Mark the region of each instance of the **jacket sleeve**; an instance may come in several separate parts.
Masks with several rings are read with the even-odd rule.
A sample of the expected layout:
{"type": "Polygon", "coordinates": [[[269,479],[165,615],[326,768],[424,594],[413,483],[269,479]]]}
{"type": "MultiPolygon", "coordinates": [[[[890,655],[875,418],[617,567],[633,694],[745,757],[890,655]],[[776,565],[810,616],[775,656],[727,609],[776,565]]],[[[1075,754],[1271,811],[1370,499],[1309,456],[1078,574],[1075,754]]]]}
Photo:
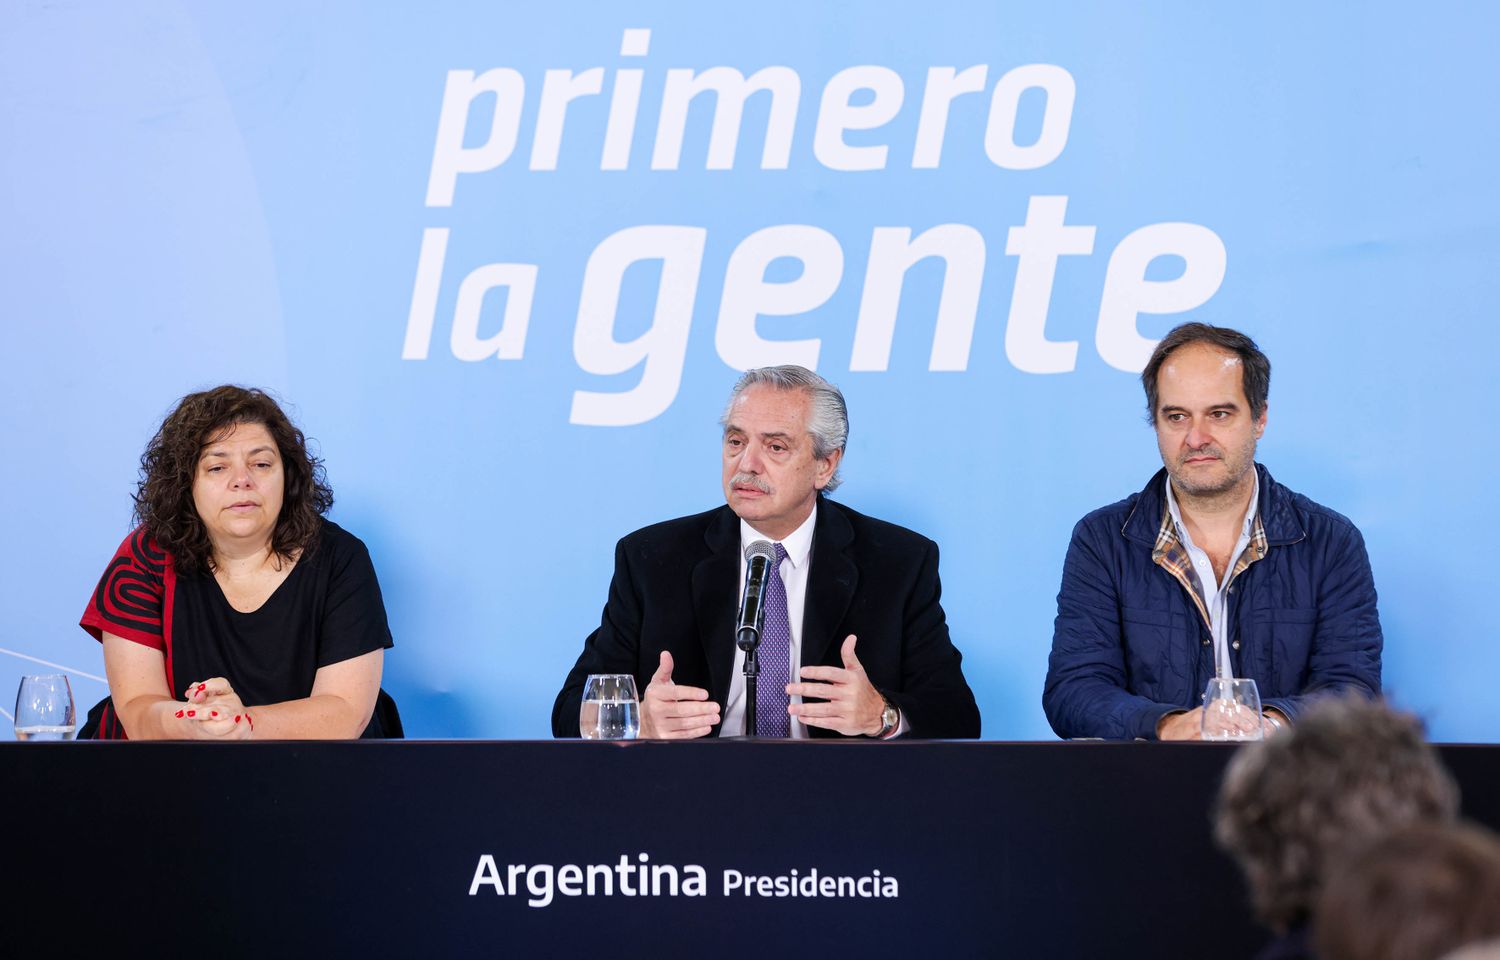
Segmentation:
{"type": "Polygon", "coordinates": [[[961,654],[951,642],[941,601],[941,586],[938,572],[939,552],[936,544],[928,541],[904,610],[901,665],[902,687],[900,691],[880,691],[898,708],[909,727],[906,737],[935,739],[979,738],[981,729],[980,714],[973,694],[961,671],[961,654]]]}
{"type": "MultiPolygon", "coordinates": [[[[584,649],[569,674],[555,701],[552,716],[553,736],[559,738],[576,738],[580,736],[579,714],[583,689],[588,676],[597,673],[635,674],[639,686],[644,682],[637,671],[642,615],[641,597],[633,584],[624,543],[622,539],[616,546],[615,567],[600,625],[586,640],[584,649]]],[[[645,694],[643,685],[637,693],[645,694]]]]}
{"type": "Polygon", "coordinates": [[[1352,524],[1341,524],[1342,535],[1330,540],[1330,548],[1321,565],[1326,570],[1318,589],[1318,618],[1312,642],[1307,679],[1300,695],[1282,698],[1268,698],[1263,705],[1277,709],[1295,721],[1308,702],[1321,693],[1355,691],[1374,697],[1380,693],[1383,641],[1371,568],[1362,536],[1352,524]]]}
{"type": "Polygon", "coordinates": [[[1087,518],[1075,526],[1065,561],[1057,608],[1052,646],[1042,705],[1053,730],[1062,738],[1155,739],[1156,725],[1165,714],[1183,709],[1177,704],[1160,703],[1128,692],[1119,602],[1113,576],[1097,544],[1103,535],[1089,529],[1087,518]]]}

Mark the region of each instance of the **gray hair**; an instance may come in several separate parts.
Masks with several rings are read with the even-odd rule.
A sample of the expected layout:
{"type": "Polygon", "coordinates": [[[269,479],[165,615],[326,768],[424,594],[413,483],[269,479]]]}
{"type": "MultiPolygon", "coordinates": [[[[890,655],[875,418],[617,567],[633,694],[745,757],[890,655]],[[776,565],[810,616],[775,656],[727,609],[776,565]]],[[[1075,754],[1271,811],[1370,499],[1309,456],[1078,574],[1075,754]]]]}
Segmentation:
{"type": "MultiPolygon", "coordinates": [[[[827,459],[836,451],[845,451],[849,429],[846,401],[838,388],[814,372],[796,364],[749,369],[744,372],[734,385],[719,422],[722,427],[726,427],[734,404],[745,390],[755,385],[766,385],[781,390],[804,390],[810,396],[810,410],[807,427],[813,442],[813,456],[817,459],[827,459]]],[[[831,494],[842,482],[842,473],[837,469],[822,491],[831,494]]]]}
{"type": "Polygon", "coordinates": [[[1294,728],[1265,742],[1243,747],[1230,763],[1219,793],[1215,815],[1215,839],[1236,859],[1245,874],[1258,917],[1273,928],[1286,929],[1309,918],[1330,863],[1353,846],[1383,832],[1409,824],[1450,822],[1457,816],[1458,790],[1425,738],[1418,718],[1357,694],[1322,699],[1308,707],[1294,728]]]}

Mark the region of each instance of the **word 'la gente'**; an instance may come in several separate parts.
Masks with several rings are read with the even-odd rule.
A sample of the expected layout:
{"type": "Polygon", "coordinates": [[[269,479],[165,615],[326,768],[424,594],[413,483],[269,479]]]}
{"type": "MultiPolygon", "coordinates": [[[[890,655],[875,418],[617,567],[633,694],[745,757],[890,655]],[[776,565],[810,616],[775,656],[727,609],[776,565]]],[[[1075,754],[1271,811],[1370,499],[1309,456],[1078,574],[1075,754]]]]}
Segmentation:
{"type": "MultiPolygon", "coordinates": [[[[614,232],[598,241],[584,269],[573,339],[574,358],[584,372],[608,378],[641,368],[636,385],[617,392],[574,391],[570,422],[620,427],[649,421],[669,408],[677,395],[707,247],[706,227],[646,223],[614,232]],[[631,340],[615,338],[626,271],[638,264],[660,270],[648,328],[631,340]]],[[[845,281],[845,249],[833,233],[808,224],[778,224],[753,231],[736,245],[725,261],[715,337],[718,355],[734,369],[793,362],[817,370],[822,339],[774,340],[760,335],[758,318],[806,314],[827,302],[845,281]],[[791,259],[802,268],[794,279],[770,280],[772,263],[791,259]]],[[[870,237],[849,365],[851,371],[887,370],[905,276],[915,265],[934,258],[943,265],[928,369],[966,371],[989,250],[983,233],[969,225],[944,222],[914,233],[909,226],[874,226],[870,237]]],[[[1097,354],[1112,367],[1138,373],[1155,345],[1137,329],[1137,316],[1191,311],[1212,297],[1224,279],[1227,256],[1221,238],[1202,224],[1169,222],[1146,225],[1122,237],[1107,259],[1095,335],[1097,354]],[[1171,280],[1147,279],[1147,267],[1162,256],[1180,258],[1184,269],[1171,280]]],[[[1031,64],[1013,68],[990,85],[988,66],[932,67],[927,73],[910,160],[912,169],[940,168],[949,114],[955,99],[990,92],[984,154],[997,169],[1034,170],[1055,161],[1067,144],[1076,90],[1072,75],[1057,65],[1031,64]],[[1044,98],[1039,134],[1028,144],[1015,143],[1022,96],[1034,90],[1044,98]]],[[[705,169],[733,169],[746,101],[757,94],[771,98],[759,168],[779,171],[790,166],[802,83],[791,67],[768,66],[750,75],[722,65],[701,71],[668,69],[662,82],[650,170],[679,170],[690,104],[704,93],[715,95],[705,169]]],[[[1059,257],[1092,255],[1097,227],[1066,223],[1067,195],[1032,195],[1022,224],[1007,228],[1004,255],[1017,258],[1004,339],[1007,360],[1022,372],[1044,374],[1075,370],[1078,342],[1047,339],[1045,329],[1059,257]]],[[[479,177],[508,163],[521,139],[526,79],[510,67],[485,71],[453,70],[447,76],[426,196],[428,208],[451,208],[460,176],[479,177]]],[[[522,359],[540,270],[534,263],[487,263],[459,280],[448,341],[452,356],[465,362],[522,359]],[[497,332],[479,332],[485,301],[505,298],[497,332]]],[[[900,114],[907,85],[890,68],[869,65],[847,67],[827,80],[818,103],[811,159],[832,171],[884,170],[892,159],[890,144],[848,143],[846,132],[878,130],[900,114]]],[[[570,102],[604,93],[605,67],[545,71],[531,129],[530,171],[557,170],[570,102]]],[[[429,358],[452,229],[430,226],[423,233],[401,357],[410,361],[429,358]]],[[[614,71],[598,169],[629,169],[647,71],[623,66],[614,71]]],[[[625,30],[621,58],[646,57],[650,30],[625,30]]]]}

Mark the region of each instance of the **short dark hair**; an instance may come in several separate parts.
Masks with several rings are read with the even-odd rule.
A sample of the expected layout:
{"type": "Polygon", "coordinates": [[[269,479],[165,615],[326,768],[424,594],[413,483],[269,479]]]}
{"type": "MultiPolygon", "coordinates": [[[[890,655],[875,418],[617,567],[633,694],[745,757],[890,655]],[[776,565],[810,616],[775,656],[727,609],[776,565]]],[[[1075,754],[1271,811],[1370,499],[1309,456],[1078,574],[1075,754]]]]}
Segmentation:
{"type": "Polygon", "coordinates": [[[1247,878],[1257,916],[1273,928],[1286,929],[1308,919],[1330,862],[1352,845],[1405,824],[1450,822],[1457,815],[1458,789],[1425,740],[1419,719],[1354,693],[1321,699],[1307,708],[1291,730],[1240,750],[1230,763],[1219,794],[1215,816],[1215,839],[1238,861],[1247,878]]]}
{"type": "Polygon", "coordinates": [[[270,395],[256,388],[227,385],[183,397],[164,420],[140,459],[141,478],[134,494],[134,517],[150,537],[172,556],[176,570],[192,575],[214,570],[212,545],[193,500],[193,486],[202,447],[220,438],[239,424],[262,424],[272,436],[282,460],[284,481],[283,503],[272,534],[271,550],[283,562],[315,549],[323,515],[332,507],[333,497],[320,459],[309,454],[305,437],[270,395]]]}
{"type": "Polygon", "coordinates": [[[1316,909],[1316,953],[1323,960],[1431,960],[1464,946],[1500,938],[1500,838],[1478,826],[1458,825],[1418,825],[1378,838],[1333,865],[1316,909]]]}
{"type": "Polygon", "coordinates": [[[1233,329],[1197,322],[1188,322],[1173,328],[1157,345],[1141,374],[1141,380],[1146,393],[1148,422],[1155,423],[1158,395],[1158,376],[1161,367],[1170,354],[1181,347],[1195,343],[1206,343],[1238,355],[1242,364],[1242,386],[1254,420],[1258,420],[1267,408],[1271,369],[1269,360],[1250,337],[1233,329]]]}

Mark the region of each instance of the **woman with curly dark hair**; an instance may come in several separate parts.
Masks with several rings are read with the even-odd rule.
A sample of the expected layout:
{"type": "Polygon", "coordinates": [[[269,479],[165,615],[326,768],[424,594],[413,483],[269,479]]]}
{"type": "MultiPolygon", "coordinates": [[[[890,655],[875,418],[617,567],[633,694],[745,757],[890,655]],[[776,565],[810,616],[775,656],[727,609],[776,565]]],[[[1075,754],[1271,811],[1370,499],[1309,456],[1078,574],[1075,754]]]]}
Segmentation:
{"type": "MultiPolygon", "coordinates": [[[[181,399],[143,453],[135,506],[136,528],[114,554],[80,623],[102,643],[111,695],[82,726],[81,737],[145,739],[353,738],[400,735],[373,716],[380,691],[384,649],[393,645],[377,580],[365,544],[324,517],[334,500],[319,460],[309,454],[303,434],[264,391],[225,385],[181,399]]],[[[400,727],[392,709],[385,724],[400,727]]]]}

